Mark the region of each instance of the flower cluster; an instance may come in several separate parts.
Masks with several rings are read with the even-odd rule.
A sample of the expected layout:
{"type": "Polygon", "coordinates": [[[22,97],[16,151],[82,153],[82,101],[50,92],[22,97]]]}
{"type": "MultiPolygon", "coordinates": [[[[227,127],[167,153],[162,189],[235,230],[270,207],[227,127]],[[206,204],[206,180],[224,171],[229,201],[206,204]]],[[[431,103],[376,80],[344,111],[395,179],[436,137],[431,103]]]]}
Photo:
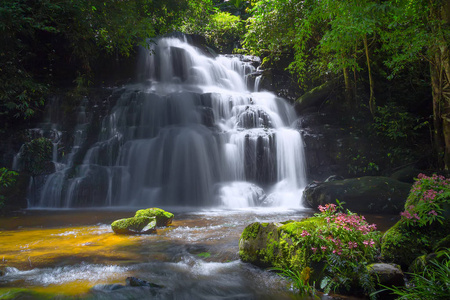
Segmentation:
{"type": "Polygon", "coordinates": [[[450,177],[448,180],[443,176],[434,175],[429,177],[423,174],[419,174],[409,194],[405,207],[405,211],[400,213],[402,219],[407,225],[422,226],[428,225],[436,221],[441,222],[445,218],[442,216],[444,204],[450,204],[450,177]]]}
{"type": "Polygon", "coordinates": [[[320,212],[329,215],[331,215],[336,212],[337,208],[335,204],[326,204],[325,206],[319,205],[318,208],[320,212]]]}
{"type": "Polygon", "coordinates": [[[307,230],[302,229],[299,233],[301,237],[299,243],[309,251],[311,260],[318,261],[326,258],[330,255],[337,255],[345,259],[349,259],[359,261],[367,261],[373,259],[377,251],[375,245],[379,238],[380,234],[376,229],[376,225],[368,223],[364,217],[347,211],[347,213],[337,212],[338,208],[333,204],[328,204],[324,206],[319,206],[320,213],[315,215],[315,226],[307,230]]]}

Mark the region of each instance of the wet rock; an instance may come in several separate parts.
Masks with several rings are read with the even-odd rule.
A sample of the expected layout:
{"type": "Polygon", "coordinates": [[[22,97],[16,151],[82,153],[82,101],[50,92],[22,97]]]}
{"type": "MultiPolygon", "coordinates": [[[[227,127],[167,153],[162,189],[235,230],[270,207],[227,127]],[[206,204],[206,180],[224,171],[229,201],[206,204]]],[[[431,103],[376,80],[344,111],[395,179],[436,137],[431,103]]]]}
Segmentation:
{"type": "Polygon", "coordinates": [[[163,286],[159,285],[134,277],[127,277],[126,280],[126,284],[127,286],[138,287],[144,287],[159,288],[163,288],[163,286]]]}
{"type": "Polygon", "coordinates": [[[354,212],[361,213],[375,213],[396,214],[400,212],[403,208],[410,189],[412,185],[401,182],[388,177],[381,177],[367,176],[365,177],[342,180],[335,180],[321,183],[315,182],[309,185],[305,190],[303,195],[306,204],[312,208],[316,208],[320,205],[324,205],[328,203],[336,203],[336,199],[345,203],[344,207],[354,212]]]}

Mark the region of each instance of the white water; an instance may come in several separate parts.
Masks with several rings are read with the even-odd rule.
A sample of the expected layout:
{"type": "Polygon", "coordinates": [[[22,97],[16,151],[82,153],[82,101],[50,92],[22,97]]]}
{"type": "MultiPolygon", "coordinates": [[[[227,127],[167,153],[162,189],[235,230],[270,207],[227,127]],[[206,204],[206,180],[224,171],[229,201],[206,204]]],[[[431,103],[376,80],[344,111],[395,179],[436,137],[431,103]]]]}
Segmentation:
{"type": "Polygon", "coordinates": [[[306,182],[302,139],[300,133],[289,126],[297,119],[293,108],[285,100],[267,92],[250,92],[246,87],[245,76],[256,70],[251,64],[242,62],[236,57],[219,56],[215,59],[205,56],[184,41],[173,38],[163,38],[150,51],[143,52],[138,68],[143,83],[127,86],[109,115],[104,118],[98,139],[85,153],[81,165],[75,166],[72,158],[85,142],[86,130],[84,119],[80,121],[72,152],[61,170],[49,176],[38,199],[32,202],[31,207],[137,206],[222,206],[235,208],[261,206],[301,207],[301,194],[306,182]]]}

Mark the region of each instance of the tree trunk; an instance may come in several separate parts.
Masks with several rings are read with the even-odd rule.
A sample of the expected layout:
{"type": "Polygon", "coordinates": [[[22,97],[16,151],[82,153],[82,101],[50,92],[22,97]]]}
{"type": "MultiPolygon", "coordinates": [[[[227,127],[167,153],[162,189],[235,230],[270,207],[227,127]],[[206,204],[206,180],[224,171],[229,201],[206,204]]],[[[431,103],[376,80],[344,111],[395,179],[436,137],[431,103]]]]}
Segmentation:
{"type": "Polygon", "coordinates": [[[433,21],[443,21],[436,23],[439,25],[431,27],[433,35],[437,37],[437,42],[429,47],[430,61],[430,69],[433,104],[433,126],[434,146],[437,154],[439,167],[449,169],[450,165],[450,56],[448,44],[442,31],[444,27],[450,23],[450,4],[448,1],[439,6],[435,6],[431,0],[429,6],[431,14],[429,18],[433,21]]]}
{"type": "Polygon", "coordinates": [[[352,89],[348,68],[344,67],[343,69],[345,86],[345,92],[346,104],[349,106],[353,105],[352,104],[352,98],[353,94],[352,89]]]}
{"type": "Polygon", "coordinates": [[[432,89],[433,109],[433,134],[435,151],[437,154],[438,163],[440,168],[445,167],[444,159],[445,147],[445,142],[443,136],[443,121],[441,117],[442,90],[441,73],[442,75],[441,59],[440,54],[436,51],[435,55],[432,62],[430,65],[431,85],[432,89]]]}
{"type": "Polygon", "coordinates": [[[364,40],[364,45],[367,62],[367,66],[369,79],[370,90],[369,103],[369,107],[370,111],[374,116],[375,112],[375,107],[374,88],[374,84],[371,71],[370,59],[368,45],[367,36],[365,33],[364,37],[363,42],[364,40]]]}
{"type": "Polygon", "coordinates": [[[444,161],[445,169],[450,169],[450,52],[447,46],[440,47],[441,53],[440,53],[442,65],[441,83],[442,89],[442,109],[441,114],[443,131],[444,147],[445,145],[444,156],[444,161]]]}

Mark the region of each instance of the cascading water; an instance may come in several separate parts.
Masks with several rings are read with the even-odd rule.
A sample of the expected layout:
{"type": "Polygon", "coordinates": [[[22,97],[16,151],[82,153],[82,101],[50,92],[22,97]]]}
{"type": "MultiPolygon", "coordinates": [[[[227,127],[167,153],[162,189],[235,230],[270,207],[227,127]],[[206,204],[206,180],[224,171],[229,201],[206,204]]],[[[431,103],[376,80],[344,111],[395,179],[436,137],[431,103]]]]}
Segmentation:
{"type": "MultiPolygon", "coordinates": [[[[301,206],[301,193],[305,183],[305,171],[302,140],[299,132],[290,128],[296,117],[292,107],[282,99],[267,92],[250,92],[246,87],[245,76],[256,70],[252,65],[241,61],[236,57],[220,56],[214,59],[201,54],[200,50],[179,39],[173,38],[164,38],[143,54],[139,64],[139,72],[142,82],[127,87],[108,116],[103,119],[98,140],[86,151],[81,164],[77,165],[70,154],[63,168],[48,177],[39,198],[30,206],[39,207],[129,206],[212,206],[244,207],[264,205],[296,207],[301,206]]],[[[76,153],[81,145],[81,140],[74,148],[76,153]]]]}

